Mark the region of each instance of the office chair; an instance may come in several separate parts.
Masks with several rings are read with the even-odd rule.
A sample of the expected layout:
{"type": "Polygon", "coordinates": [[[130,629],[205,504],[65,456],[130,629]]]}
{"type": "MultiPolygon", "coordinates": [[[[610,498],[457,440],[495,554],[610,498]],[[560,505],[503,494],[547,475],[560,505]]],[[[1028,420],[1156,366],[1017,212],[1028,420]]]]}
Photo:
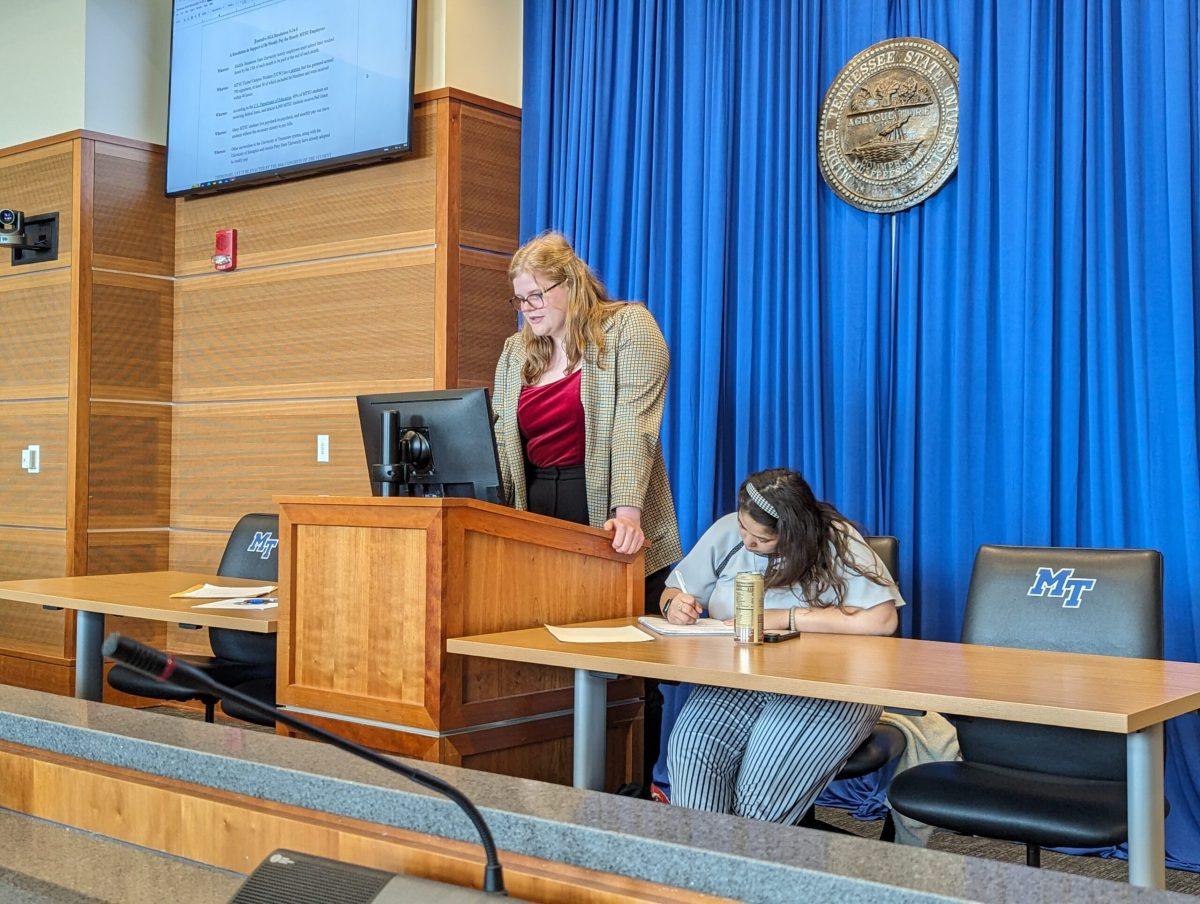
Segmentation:
{"type": "MultiPolygon", "coordinates": [[[[273,686],[276,652],[276,635],[222,628],[210,628],[209,639],[215,657],[185,656],[180,658],[210,674],[217,681],[234,686],[270,678],[273,686]]],[[[274,583],[278,579],[277,546],[260,542],[264,533],[278,539],[278,516],[266,514],[247,514],[238,521],[227,542],[217,573],[222,576],[235,577],[274,583]]],[[[175,681],[160,681],[122,665],[114,665],[108,674],[108,684],[121,692],[149,698],[182,702],[197,699],[205,706],[205,722],[213,722],[217,698],[175,681]]]]}
{"type": "MultiPolygon", "coordinates": [[[[276,682],[273,672],[271,678],[260,678],[236,685],[235,689],[275,708],[276,704],[275,697],[276,682]]],[[[249,708],[234,700],[221,700],[221,709],[227,716],[260,725],[271,727],[275,726],[275,720],[265,717],[256,710],[249,708]]]]}
{"type": "MultiPolygon", "coordinates": [[[[1127,840],[1126,749],[1124,735],[975,718],[955,717],[963,761],[922,764],[894,777],[888,798],[899,813],[959,833],[1025,843],[1028,865],[1039,866],[1041,847],[1107,847],[1127,840]]],[[[984,546],[980,547],[975,560],[962,631],[963,643],[1141,658],[1163,657],[1162,560],[1159,551],[984,546]]]]}
{"type": "MultiPolygon", "coordinates": [[[[870,774],[903,754],[906,748],[906,738],[900,730],[891,725],[878,722],[867,738],[851,755],[834,780],[857,778],[870,774]]],[[[883,563],[898,587],[899,583],[898,539],[892,536],[870,536],[863,538],[883,563]]],[[[800,826],[842,832],[836,827],[815,819],[815,808],[811,808],[801,819],[800,826]]],[[[880,837],[880,841],[894,841],[895,829],[890,811],[884,822],[880,837]]],[[[900,618],[893,636],[901,636],[900,618]]],[[[911,616],[912,622],[916,626],[915,611],[911,616]]]]}

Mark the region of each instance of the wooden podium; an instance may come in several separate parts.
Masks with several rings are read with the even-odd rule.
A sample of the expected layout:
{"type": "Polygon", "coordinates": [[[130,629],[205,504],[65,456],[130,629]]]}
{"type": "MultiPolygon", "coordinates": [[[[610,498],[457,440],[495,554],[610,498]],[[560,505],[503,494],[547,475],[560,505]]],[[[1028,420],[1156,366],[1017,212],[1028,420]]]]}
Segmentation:
{"type": "MultiPolygon", "coordinates": [[[[612,551],[610,534],[589,527],[469,499],[314,497],[276,497],[280,510],[279,636],[277,703],[373,747],[430,761],[567,784],[571,783],[572,675],[564,670],[446,654],[446,638],[540,626],[637,615],[643,611],[643,553],[625,557],[612,551]]],[[[641,779],[641,680],[612,681],[609,696],[607,787],[641,779]]]]}

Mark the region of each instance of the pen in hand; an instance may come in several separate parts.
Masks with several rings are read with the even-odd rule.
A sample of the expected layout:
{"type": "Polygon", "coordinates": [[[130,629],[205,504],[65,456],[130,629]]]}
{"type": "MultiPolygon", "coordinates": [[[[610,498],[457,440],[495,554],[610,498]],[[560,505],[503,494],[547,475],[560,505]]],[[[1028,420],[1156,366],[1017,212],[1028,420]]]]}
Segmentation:
{"type": "Polygon", "coordinates": [[[688,620],[680,623],[685,624],[693,624],[699,619],[701,612],[700,604],[696,598],[688,593],[683,576],[679,571],[674,572],[678,579],[681,594],[675,597],[674,601],[680,603],[676,610],[682,616],[688,620]],[[684,601],[679,598],[685,596],[691,597],[690,601],[684,601]]]}

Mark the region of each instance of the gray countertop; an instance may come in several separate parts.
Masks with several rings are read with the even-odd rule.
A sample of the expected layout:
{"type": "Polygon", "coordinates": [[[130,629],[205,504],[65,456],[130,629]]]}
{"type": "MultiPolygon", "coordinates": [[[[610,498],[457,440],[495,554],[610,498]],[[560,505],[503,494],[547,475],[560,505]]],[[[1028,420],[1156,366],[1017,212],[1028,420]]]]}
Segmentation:
{"type": "MultiPolygon", "coordinates": [[[[886,902],[945,900],[1045,902],[1074,901],[1190,900],[1185,896],[1140,890],[1122,884],[1015,865],[670,807],[655,803],[446,766],[412,763],[456,785],[484,811],[500,849],[741,900],[769,902],[799,899],[886,902]]],[[[0,686],[0,740],[297,806],[460,840],[477,840],[470,823],[453,804],[394,775],[327,745],[0,686]]]]}

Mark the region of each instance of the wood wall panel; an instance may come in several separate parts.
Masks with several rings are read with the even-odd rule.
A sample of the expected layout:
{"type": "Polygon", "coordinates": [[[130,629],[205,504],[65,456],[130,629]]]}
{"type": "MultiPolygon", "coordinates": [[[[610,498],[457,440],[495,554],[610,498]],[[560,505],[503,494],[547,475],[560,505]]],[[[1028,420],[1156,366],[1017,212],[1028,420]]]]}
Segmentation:
{"type": "Polygon", "coordinates": [[[109,399],[168,402],[172,400],[172,383],[173,281],[112,272],[94,271],[92,292],[91,371],[91,395],[93,399],[109,399]]]}
{"type": "Polygon", "coordinates": [[[228,531],[242,514],[255,511],[277,512],[271,498],[279,494],[364,496],[371,495],[355,400],[348,400],[178,405],[174,408],[171,499],[172,527],[228,531]],[[315,462],[316,434],[330,436],[330,463],[315,462]]]}
{"type": "Polygon", "coordinates": [[[28,216],[59,212],[58,258],[54,261],[13,266],[9,252],[0,253],[0,277],[71,267],[73,257],[72,156],[74,140],[59,143],[0,157],[0,195],[3,205],[21,210],[28,216]]]}
{"type": "Polygon", "coordinates": [[[211,260],[216,229],[238,228],[239,267],[246,268],[427,245],[434,243],[435,140],[431,104],[417,105],[413,126],[413,155],[397,161],[248,189],[244,191],[179,201],[176,214],[176,276],[212,273],[211,260]]]}
{"type": "Polygon", "coordinates": [[[0,405],[0,490],[0,525],[66,529],[67,458],[67,405],[65,401],[49,401],[33,402],[13,401],[0,405]],[[21,468],[21,450],[31,444],[41,445],[41,473],[31,474],[21,468]]]}
{"type": "MultiPolygon", "coordinates": [[[[70,271],[65,268],[51,271],[0,277],[0,400],[63,397],[67,395],[70,351],[69,320],[71,305],[70,271]]],[[[9,252],[0,249],[0,263],[6,263],[9,252]]]]}
{"type": "Polygon", "coordinates": [[[433,385],[433,251],[424,250],[181,280],[176,292],[175,349],[175,397],[177,401],[347,395],[390,389],[422,389],[433,385]]]}
{"type": "Polygon", "coordinates": [[[0,581],[20,580],[31,578],[65,575],[65,536],[62,530],[49,530],[0,527],[0,581]]]}
{"type": "Polygon", "coordinates": [[[73,695],[74,685],[74,674],[73,665],[67,661],[56,663],[17,656],[0,654],[0,683],[28,689],[68,696],[73,695]]]}
{"type": "MultiPolygon", "coordinates": [[[[64,575],[66,571],[66,536],[64,531],[8,528],[0,528],[0,581],[64,575]]],[[[0,600],[0,650],[35,650],[50,655],[63,655],[66,613],[46,611],[37,606],[0,600]]],[[[0,682],[17,683],[5,679],[0,668],[0,682]]]]}
{"type": "Polygon", "coordinates": [[[229,535],[240,516],[230,518],[226,530],[183,530],[173,529],[169,532],[170,570],[215,573],[218,567],[229,535]]]}
{"type": "Polygon", "coordinates": [[[170,519],[171,409],[167,405],[107,402],[92,402],[91,407],[89,478],[89,528],[96,529],[166,527],[170,519]]]}
{"type": "Polygon", "coordinates": [[[465,251],[460,255],[459,288],[459,363],[458,386],[492,386],[496,365],[505,340],[517,330],[517,319],[506,301],[513,291],[507,276],[508,257],[489,253],[465,251]]]}
{"type": "Polygon", "coordinates": [[[93,267],[167,276],[174,276],[174,200],[165,197],[165,155],[161,152],[96,141],[95,158],[93,213],[93,267]]]}
{"type": "Polygon", "coordinates": [[[460,241],[463,246],[500,252],[511,255],[515,250],[519,231],[520,120],[466,104],[460,104],[461,158],[460,241]]]}
{"type": "Polygon", "coordinates": [[[88,574],[118,574],[166,570],[170,568],[169,556],[170,534],[166,529],[159,530],[125,531],[90,531],[88,537],[88,574]]]}

